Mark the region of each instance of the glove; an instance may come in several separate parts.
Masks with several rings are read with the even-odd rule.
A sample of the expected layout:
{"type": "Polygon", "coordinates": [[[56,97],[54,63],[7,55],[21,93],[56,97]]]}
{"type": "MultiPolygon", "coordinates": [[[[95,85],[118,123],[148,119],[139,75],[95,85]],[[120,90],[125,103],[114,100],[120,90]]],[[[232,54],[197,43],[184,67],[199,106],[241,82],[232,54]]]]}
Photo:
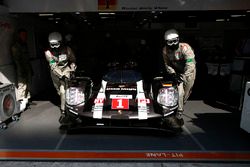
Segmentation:
{"type": "Polygon", "coordinates": [[[180,85],[180,83],[184,82],[184,80],[183,75],[179,74],[177,74],[177,81],[180,85]]]}
{"type": "Polygon", "coordinates": [[[77,66],[76,67],[75,63],[71,63],[70,66],[71,70],[74,71],[76,70],[77,66]]]}
{"type": "Polygon", "coordinates": [[[182,75],[178,74],[173,74],[173,76],[172,76],[174,81],[179,85],[179,84],[183,83],[184,80],[183,79],[182,75]]]}
{"type": "Polygon", "coordinates": [[[64,81],[66,81],[70,79],[65,75],[63,75],[60,79],[64,81]]]}

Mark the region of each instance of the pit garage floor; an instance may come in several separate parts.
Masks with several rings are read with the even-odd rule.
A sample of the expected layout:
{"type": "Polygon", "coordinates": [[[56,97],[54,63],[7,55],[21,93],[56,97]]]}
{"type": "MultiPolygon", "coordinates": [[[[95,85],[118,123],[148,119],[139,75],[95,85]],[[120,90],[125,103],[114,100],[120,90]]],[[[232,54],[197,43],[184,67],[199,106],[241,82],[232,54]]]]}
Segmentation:
{"type": "MultiPolygon", "coordinates": [[[[224,163],[228,166],[240,165],[250,166],[250,135],[240,128],[240,121],[241,113],[238,111],[231,111],[209,105],[200,100],[187,101],[184,118],[185,122],[182,133],[177,135],[163,135],[161,131],[154,130],[150,129],[146,130],[128,130],[122,129],[118,130],[102,129],[81,129],[69,134],[59,130],[59,125],[58,121],[59,115],[59,109],[52,101],[33,101],[34,104],[20,115],[20,120],[16,122],[10,122],[7,129],[0,129],[0,164],[12,160],[16,161],[31,160],[31,164],[38,160],[53,161],[85,161],[110,162],[122,161],[129,162],[133,161],[146,162],[185,162],[183,163],[194,162],[224,163]]],[[[101,166],[106,166],[102,163],[101,166]]]]}

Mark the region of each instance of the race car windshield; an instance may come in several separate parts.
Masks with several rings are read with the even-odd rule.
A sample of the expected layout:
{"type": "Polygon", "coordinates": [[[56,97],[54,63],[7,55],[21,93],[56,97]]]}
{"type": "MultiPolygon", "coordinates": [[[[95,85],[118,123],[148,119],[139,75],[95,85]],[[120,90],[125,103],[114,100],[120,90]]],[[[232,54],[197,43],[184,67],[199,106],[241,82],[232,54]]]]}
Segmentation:
{"type": "Polygon", "coordinates": [[[103,78],[103,80],[116,83],[134,83],[143,79],[142,78],[140,74],[141,73],[136,72],[132,70],[118,70],[116,71],[112,71],[107,73],[103,78]]]}

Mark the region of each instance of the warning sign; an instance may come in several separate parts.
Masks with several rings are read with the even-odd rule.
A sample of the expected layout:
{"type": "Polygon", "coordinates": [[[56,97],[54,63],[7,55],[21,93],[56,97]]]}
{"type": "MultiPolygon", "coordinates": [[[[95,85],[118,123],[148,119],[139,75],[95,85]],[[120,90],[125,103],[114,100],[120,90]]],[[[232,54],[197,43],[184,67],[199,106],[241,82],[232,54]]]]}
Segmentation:
{"type": "Polygon", "coordinates": [[[117,0],[98,0],[98,10],[103,10],[101,11],[105,10],[109,11],[110,10],[116,10],[117,8],[117,0]]]}

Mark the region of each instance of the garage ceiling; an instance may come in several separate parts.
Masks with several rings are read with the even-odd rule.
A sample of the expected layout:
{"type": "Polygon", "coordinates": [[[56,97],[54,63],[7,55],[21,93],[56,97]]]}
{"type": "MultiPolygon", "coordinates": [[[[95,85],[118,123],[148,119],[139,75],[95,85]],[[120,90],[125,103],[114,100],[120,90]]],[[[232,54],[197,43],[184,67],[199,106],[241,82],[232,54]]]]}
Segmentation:
{"type": "Polygon", "coordinates": [[[250,11],[154,11],[152,12],[104,12],[106,13],[100,12],[90,12],[78,13],[80,12],[72,13],[46,13],[39,14],[37,13],[29,14],[41,20],[58,23],[81,24],[97,25],[101,24],[110,23],[118,23],[124,22],[124,23],[128,22],[138,26],[148,23],[156,23],[179,22],[213,22],[217,21],[234,22],[244,22],[248,23],[250,19],[250,11]]]}

